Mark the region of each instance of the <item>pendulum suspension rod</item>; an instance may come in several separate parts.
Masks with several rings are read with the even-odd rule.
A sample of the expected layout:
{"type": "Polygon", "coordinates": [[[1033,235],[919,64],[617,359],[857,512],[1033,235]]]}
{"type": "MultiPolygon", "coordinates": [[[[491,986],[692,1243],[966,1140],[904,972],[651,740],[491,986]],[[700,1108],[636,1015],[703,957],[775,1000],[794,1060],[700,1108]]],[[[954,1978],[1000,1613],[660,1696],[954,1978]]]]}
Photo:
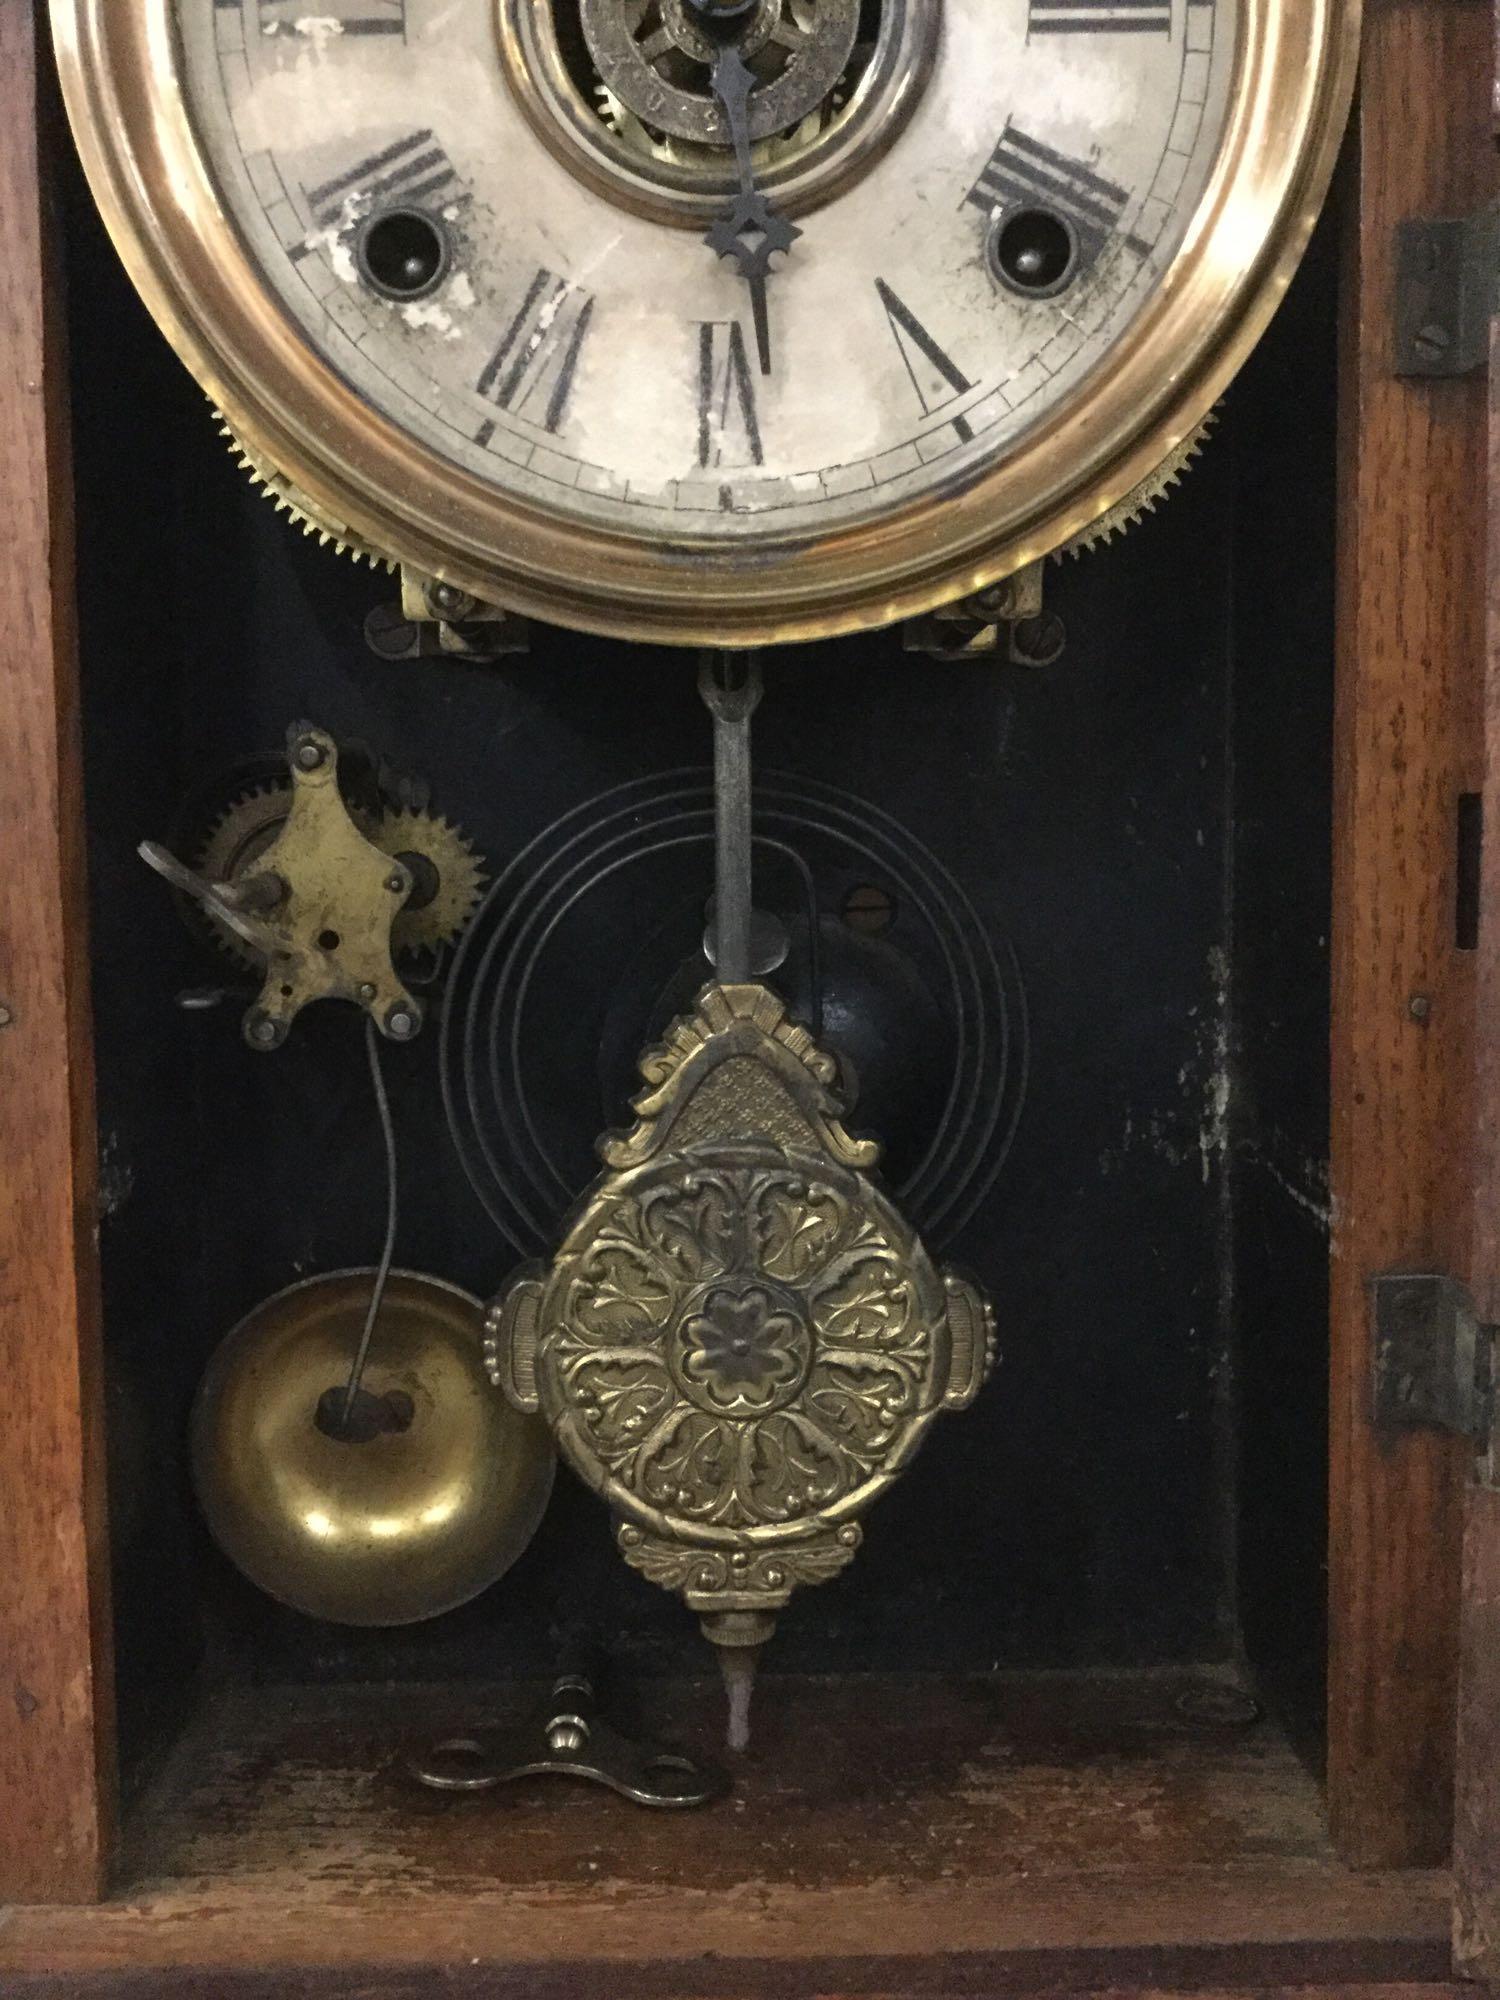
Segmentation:
{"type": "Polygon", "coordinates": [[[763,691],[758,657],[752,653],[713,652],[704,654],[699,671],[699,693],[714,719],[716,847],[716,888],[713,959],[720,984],[744,984],[751,978],[752,860],[752,798],[751,721],[763,691]]]}

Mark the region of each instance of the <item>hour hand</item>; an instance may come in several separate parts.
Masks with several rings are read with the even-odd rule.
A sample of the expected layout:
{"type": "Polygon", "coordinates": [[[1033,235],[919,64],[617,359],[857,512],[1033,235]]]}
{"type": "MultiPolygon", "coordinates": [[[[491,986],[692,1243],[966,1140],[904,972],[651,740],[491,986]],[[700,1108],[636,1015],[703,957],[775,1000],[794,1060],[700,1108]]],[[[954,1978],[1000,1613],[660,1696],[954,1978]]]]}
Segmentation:
{"type": "Polygon", "coordinates": [[[766,293],[772,255],[788,250],[802,232],[777,211],[763,195],[754,190],[740,193],[708,231],[705,240],[718,256],[734,256],[750,289],[761,373],[771,374],[771,347],[766,293]]]}

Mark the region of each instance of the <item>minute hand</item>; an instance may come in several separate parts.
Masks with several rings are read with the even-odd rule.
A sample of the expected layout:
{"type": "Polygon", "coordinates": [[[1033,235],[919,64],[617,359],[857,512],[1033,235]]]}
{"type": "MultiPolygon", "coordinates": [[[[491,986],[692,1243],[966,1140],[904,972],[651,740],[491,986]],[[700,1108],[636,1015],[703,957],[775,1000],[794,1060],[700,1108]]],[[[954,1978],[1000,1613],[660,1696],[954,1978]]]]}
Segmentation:
{"type": "Polygon", "coordinates": [[[720,257],[734,255],[750,290],[761,373],[770,375],[772,367],[766,283],[774,254],[788,251],[801,233],[756,185],[749,130],[749,98],[755,79],[735,44],[727,43],[716,58],[710,82],[729,128],[739,181],[739,194],[708,231],[705,240],[720,257]]]}

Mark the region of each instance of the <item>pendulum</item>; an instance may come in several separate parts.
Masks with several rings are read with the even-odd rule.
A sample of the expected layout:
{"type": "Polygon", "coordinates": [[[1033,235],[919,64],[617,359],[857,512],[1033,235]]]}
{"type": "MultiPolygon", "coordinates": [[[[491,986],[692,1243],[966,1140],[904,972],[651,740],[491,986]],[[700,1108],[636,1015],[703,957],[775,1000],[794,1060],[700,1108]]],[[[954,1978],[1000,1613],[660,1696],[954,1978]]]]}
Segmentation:
{"type": "Polygon", "coordinates": [[[699,683],[715,722],[716,896],[712,943],[716,978],[642,1061],[635,1127],[599,1142],[606,1170],[583,1202],[551,1266],[517,1276],[489,1312],[488,1354],[494,1377],[518,1410],[543,1413],[565,1460],[610,1506],[624,1559],[653,1581],[680,1593],[719,1652],[729,1694],[731,1747],[746,1747],[755,1664],[795,1586],[830,1579],[850,1562],[862,1539],[861,1517],[910,1461],[937,1414],[972,1403],[994,1360],[989,1306],[967,1279],[940,1271],[873,1176],[881,1149],[844,1129],[834,1060],[791,1015],[784,999],[751,978],[751,719],[761,688],[754,658],[708,656],[699,683]]]}

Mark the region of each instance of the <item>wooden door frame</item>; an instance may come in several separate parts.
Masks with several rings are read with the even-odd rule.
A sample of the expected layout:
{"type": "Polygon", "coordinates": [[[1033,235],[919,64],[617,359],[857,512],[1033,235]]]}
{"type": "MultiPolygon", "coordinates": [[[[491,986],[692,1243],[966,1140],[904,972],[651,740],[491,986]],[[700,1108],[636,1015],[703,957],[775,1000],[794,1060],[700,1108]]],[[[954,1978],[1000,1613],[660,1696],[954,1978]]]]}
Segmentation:
{"type": "Polygon", "coordinates": [[[1486,385],[1481,376],[1404,381],[1395,375],[1395,229],[1408,216],[1464,216],[1494,197],[1498,180],[1491,125],[1491,18],[1486,0],[1371,0],[1345,183],[1341,314],[1333,934],[1330,1558],[1328,1798],[1333,1834],[1343,1856],[1363,1866],[1437,1864],[1447,1857],[1451,1837],[1463,1491],[1472,1453],[1463,1440],[1432,1431],[1383,1435],[1372,1420],[1373,1359],[1367,1280],[1386,1269],[1468,1270],[1473,1173],[1469,1128],[1474,1056],[1475,953],[1456,948],[1458,796],[1481,789],[1486,529],[1486,385]]]}
{"type": "MultiPolygon", "coordinates": [[[[1460,1640],[1454,1847],[1454,1968],[1467,1977],[1500,1984],[1500,1429],[1499,1424],[1475,1464],[1466,1492],[1460,1640]]],[[[1491,329],[1488,411],[1489,562],[1486,595],[1485,763],[1479,905],[1474,1113],[1474,1196],[1470,1285],[1478,1317],[1489,1326],[1500,1325],[1500,320],[1491,329]]],[[[1496,50],[1496,138],[1500,141],[1500,56],[1496,50]]]]}

